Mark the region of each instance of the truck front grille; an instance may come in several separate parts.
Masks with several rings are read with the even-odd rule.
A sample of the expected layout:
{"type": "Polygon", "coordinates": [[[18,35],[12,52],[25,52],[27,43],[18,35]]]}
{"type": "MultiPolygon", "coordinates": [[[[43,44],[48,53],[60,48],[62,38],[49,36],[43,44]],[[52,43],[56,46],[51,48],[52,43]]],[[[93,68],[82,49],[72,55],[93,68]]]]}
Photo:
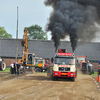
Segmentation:
{"type": "Polygon", "coordinates": [[[70,68],[66,67],[59,67],[59,71],[70,71],[70,68]]]}
{"type": "Polygon", "coordinates": [[[87,64],[86,63],[82,63],[82,69],[87,69],[87,64]]]}

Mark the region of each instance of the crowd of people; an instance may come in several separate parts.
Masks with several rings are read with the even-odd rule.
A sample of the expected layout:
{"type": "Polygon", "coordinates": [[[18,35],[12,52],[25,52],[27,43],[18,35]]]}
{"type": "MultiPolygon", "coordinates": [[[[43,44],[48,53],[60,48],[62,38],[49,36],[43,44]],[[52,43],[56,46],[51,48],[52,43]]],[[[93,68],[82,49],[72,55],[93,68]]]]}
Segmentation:
{"type": "Polygon", "coordinates": [[[14,60],[13,64],[12,62],[10,66],[11,68],[11,74],[15,74],[19,75],[20,73],[20,66],[19,62],[15,62],[14,60]]]}

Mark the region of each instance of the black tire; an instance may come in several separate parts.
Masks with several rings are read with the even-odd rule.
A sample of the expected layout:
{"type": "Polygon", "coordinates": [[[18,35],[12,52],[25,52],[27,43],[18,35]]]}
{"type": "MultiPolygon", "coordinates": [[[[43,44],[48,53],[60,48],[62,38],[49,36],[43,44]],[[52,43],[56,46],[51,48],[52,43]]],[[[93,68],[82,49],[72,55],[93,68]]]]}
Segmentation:
{"type": "Polygon", "coordinates": [[[92,74],[94,74],[94,67],[92,65],[92,74]]]}
{"type": "Polygon", "coordinates": [[[56,77],[52,77],[52,78],[53,81],[57,81],[59,79],[56,77]]]}
{"type": "Polygon", "coordinates": [[[77,78],[77,69],[75,73],[75,78],[77,78]]]}
{"type": "Polygon", "coordinates": [[[87,67],[89,68],[89,75],[93,74],[92,73],[92,67],[91,66],[87,67]]]}
{"type": "Polygon", "coordinates": [[[52,79],[53,81],[57,81],[59,79],[57,77],[53,77],[53,73],[52,75],[52,79]]]}
{"type": "Polygon", "coordinates": [[[71,81],[74,82],[75,80],[75,78],[72,78],[71,81]]]}
{"type": "Polygon", "coordinates": [[[0,70],[4,71],[6,69],[6,65],[4,61],[0,61],[0,70]]]}
{"type": "Polygon", "coordinates": [[[40,68],[36,68],[36,72],[40,72],[42,70],[40,68]]]}

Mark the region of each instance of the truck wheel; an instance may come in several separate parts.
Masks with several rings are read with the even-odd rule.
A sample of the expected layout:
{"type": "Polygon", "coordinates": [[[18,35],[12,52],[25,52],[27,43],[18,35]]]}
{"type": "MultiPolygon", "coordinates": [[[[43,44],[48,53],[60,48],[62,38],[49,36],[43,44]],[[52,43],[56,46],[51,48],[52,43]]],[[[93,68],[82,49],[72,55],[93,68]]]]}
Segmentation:
{"type": "Polygon", "coordinates": [[[59,79],[57,77],[53,77],[53,73],[52,75],[52,79],[53,81],[57,81],[59,79]]]}
{"type": "Polygon", "coordinates": [[[53,81],[57,81],[59,79],[56,77],[52,77],[52,78],[53,81]]]}
{"type": "Polygon", "coordinates": [[[75,79],[77,76],[77,69],[75,73],[75,79]]]}
{"type": "Polygon", "coordinates": [[[36,72],[40,72],[42,70],[40,68],[36,68],[36,72]]]}
{"type": "Polygon", "coordinates": [[[92,73],[92,68],[93,67],[89,66],[89,75],[93,74],[92,73]]]}
{"type": "Polygon", "coordinates": [[[74,82],[75,80],[75,78],[72,78],[71,81],[74,82]]]}
{"type": "Polygon", "coordinates": [[[6,69],[6,65],[4,61],[0,61],[0,70],[4,71],[6,69]]]}

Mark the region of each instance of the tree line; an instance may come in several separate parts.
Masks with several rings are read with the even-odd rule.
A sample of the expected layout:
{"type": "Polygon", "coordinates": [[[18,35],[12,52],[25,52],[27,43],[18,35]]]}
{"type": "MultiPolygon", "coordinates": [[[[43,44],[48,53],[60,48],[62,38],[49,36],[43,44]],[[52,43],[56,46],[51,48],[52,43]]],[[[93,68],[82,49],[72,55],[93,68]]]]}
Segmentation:
{"type": "MultiPolygon", "coordinates": [[[[38,39],[47,40],[48,39],[47,32],[45,32],[43,31],[41,26],[37,25],[33,25],[29,27],[27,27],[27,33],[28,39],[38,39]]],[[[12,35],[8,33],[7,32],[4,27],[0,27],[0,38],[12,38],[12,35]]]]}

